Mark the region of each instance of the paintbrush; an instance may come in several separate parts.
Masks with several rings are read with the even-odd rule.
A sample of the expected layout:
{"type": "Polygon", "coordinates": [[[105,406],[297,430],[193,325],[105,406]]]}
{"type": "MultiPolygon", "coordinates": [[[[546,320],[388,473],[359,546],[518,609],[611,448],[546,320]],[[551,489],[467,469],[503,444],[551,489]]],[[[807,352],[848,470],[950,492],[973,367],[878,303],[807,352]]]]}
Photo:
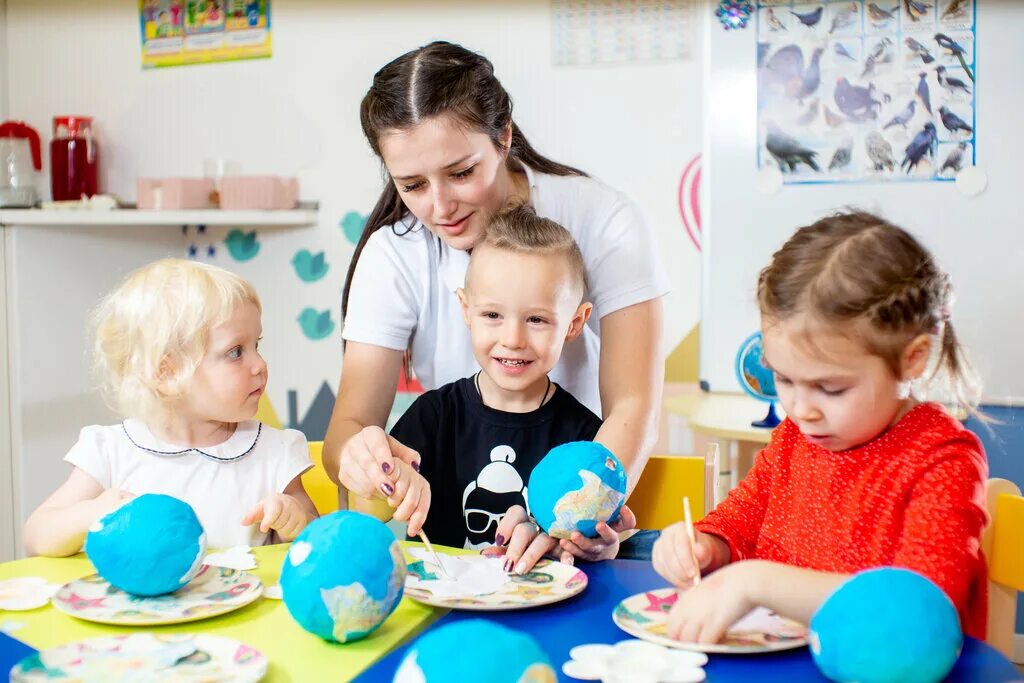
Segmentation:
{"type": "Polygon", "coordinates": [[[438,554],[437,554],[424,531],[421,529],[418,535],[422,541],[427,550],[432,556],[439,570],[445,577],[449,577],[448,573],[438,554]]]}
{"type": "Polygon", "coordinates": [[[696,546],[695,535],[688,497],[684,496],[683,501],[684,519],[690,546],[690,550],[695,570],[695,575],[693,581],[694,585],[698,585],[701,580],[700,568],[696,553],[696,546]]]}

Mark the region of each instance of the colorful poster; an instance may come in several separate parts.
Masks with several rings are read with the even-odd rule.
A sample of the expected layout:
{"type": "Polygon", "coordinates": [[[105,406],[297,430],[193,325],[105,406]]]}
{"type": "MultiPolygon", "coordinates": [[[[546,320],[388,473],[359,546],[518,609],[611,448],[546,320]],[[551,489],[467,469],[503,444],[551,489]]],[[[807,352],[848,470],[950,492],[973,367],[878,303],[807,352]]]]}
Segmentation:
{"type": "Polygon", "coordinates": [[[146,68],[269,57],[271,52],[270,0],[139,0],[142,46],[142,65],[146,68]]]}
{"type": "Polygon", "coordinates": [[[975,0],[833,0],[818,3],[761,0],[757,5],[758,125],[758,168],[778,167],[786,183],[885,181],[952,181],[961,169],[974,165],[976,132],[975,0]]]}

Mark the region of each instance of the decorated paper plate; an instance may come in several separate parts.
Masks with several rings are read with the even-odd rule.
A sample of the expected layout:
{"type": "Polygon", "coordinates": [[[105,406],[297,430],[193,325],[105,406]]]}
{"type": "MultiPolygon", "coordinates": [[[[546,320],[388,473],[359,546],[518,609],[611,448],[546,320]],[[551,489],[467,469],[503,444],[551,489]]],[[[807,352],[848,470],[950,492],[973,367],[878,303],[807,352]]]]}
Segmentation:
{"type": "Polygon", "coordinates": [[[204,566],[192,581],[174,593],[153,597],[134,596],[115,588],[96,574],[72,581],[64,585],[52,598],[53,605],[59,610],[80,619],[107,624],[124,625],[159,625],[180,623],[208,618],[236,610],[256,600],[262,594],[262,584],[258,578],[249,573],[220,567],[204,566]]]}
{"type": "Polygon", "coordinates": [[[440,554],[439,559],[444,564],[443,571],[425,549],[415,548],[409,551],[416,560],[407,564],[408,572],[405,587],[405,595],[424,604],[452,609],[487,611],[498,611],[524,609],[554,603],[573,597],[585,589],[588,581],[586,574],[572,566],[546,559],[537,563],[533,570],[521,576],[503,572],[503,559],[478,555],[449,556],[440,554]]]}
{"type": "Polygon", "coordinates": [[[214,683],[222,681],[253,683],[262,680],[269,662],[262,653],[235,640],[208,635],[160,634],[142,632],[80,641],[40,652],[23,659],[11,670],[10,679],[13,683],[101,681],[105,683],[147,683],[162,681],[214,683]]]}
{"type": "Polygon", "coordinates": [[[681,596],[674,588],[664,588],[658,590],[636,594],[620,602],[613,611],[613,619],[617,626],[629,634],[641,639],[669,647],[713,653],[740,654],[751,654],[786,650],[805,646],[808,641],[808,631],[805,626],[795,621],[782,617],[764,608],[757,608],[733,625],[722,640],[714,644],[706,644],[678,641],[667,637],[668,612],[678,599],[685,599],[685,593],[681,596]]]}

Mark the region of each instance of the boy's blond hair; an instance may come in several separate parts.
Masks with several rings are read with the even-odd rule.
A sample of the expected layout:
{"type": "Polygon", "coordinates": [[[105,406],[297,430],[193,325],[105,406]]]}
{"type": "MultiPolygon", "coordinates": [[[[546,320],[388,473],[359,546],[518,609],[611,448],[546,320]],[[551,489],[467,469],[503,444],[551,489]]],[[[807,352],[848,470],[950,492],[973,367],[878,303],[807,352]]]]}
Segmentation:
{"type": "Polygon", "coordinates": [[[538,216],[532,207],[524,205],[515,205],[493,216],[479,245],[519,254],[553,255],[564,258],[569,267],[573,288],[582,301],[586,287],[586,268],[580,249],[567,229],[552,220],[538,216]]]}
{"type": "Polygon", "coordinates": [[[252,285],[243,278],[222,268],[180,259],[163,259],[136,270],[115,290],[106,297],[93,314],[95,326],[95,366],[109,404],[121,415],[149,422],[166,418],[170,402],[182,393],[206,353],[210,329],[228,320],[240,304],[252,303],[262,313],[261,303],[252,285]]]}

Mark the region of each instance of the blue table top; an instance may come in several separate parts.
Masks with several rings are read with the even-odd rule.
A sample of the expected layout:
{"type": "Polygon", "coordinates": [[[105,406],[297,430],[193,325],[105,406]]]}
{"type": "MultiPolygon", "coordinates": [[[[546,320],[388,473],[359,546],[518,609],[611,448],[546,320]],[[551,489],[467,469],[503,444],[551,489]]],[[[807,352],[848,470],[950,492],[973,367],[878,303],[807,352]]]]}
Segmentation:
{"type": "Polygon", "coordinates": [[[37,652],[34,648],[10,636],[3,632],[0,632],[0,680],[7,680],[10,671],[21,659],[37,652]]]}
{"type": "MultiPolygon", "coordinates": [[[[506,626],[530,633],[546,652],[558,672],[559,681],[573,681],[561,673],[559,666],[568,659],[570,648],[583,643],[614,643],[630,637],[615,626],[611,616],[614,606],[622,599],[638,592],[663,586],[664,582],[655,574],[649,561],[616,560],[582,566],[591,581],[583,593],[565,602],[529,610],[484,613],[478,612],[452,612],[438,620],[430,628],[469,618],[486,618],[506,626]]],[[[712,655],[706,669],[708,680],[714,683],[761,681],[825,681],[813,663],[808,648],[763,655],[737,656],[712,655]]],[[[982,642],[967,637],[963,652],[948,680],[953,683],[995,683],[1022,680],[1016,668],[998,652],[982,642]]],[[[362,683],[391,683],[395,670],[410,644],[406,644],[392,652],[356,679],[362,683]]],[[[0,631],[0,672],[6,673],[16,662],[36,650],[0,631]]]]}
{"type": "MultiPolygon", "coordinates": [[[[560,672],[561,664],[569,659],[569,650],[576,645],[587,643],[614,643],[631,637],[616,626],[612,620],[612,611],[619,601],[631,595],[666,585],[655,573],[649,561],[616,560],[581,566],[590,578],[586,590],[574,598],[564,602],[528,610],[486,613],[453,611],[435,622],[428,630],[464,619],[485,618],[505,626],[530,633],[547,654],[558,673],[559,681],[574,681],[560,672]]],[[[794,650],[760,655],[711,655],[706,670],[707,680],[715,683],[734,681],[746,683],[753,679],[759,681],[826,681],[815,666],[807,647],[794,650]]],[[[982,642],[967,637],[959,662],[947,680],[957,683],[999,682],[1020,680],[1021,676],[1013,665],[998,652],[982,642]]],[[[391,683],[396,669],[409,646],[408,643],[389,654],[356,679],[359,683],[391,683]]]]}

